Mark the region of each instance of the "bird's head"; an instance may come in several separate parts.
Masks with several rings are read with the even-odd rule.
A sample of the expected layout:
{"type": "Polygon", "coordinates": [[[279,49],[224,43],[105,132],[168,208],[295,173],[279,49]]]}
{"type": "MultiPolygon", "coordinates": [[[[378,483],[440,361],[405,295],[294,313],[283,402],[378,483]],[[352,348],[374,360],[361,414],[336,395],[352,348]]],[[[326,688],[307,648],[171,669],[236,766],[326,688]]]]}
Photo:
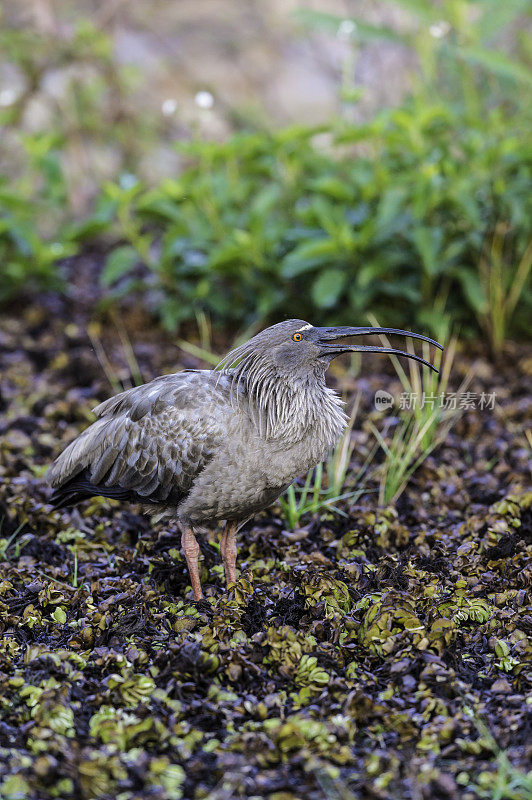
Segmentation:
{"type": "Polygon", "coordinates": [[[436,368],[429,362],[417,355],[392,348],[373,345],[363,345],[349,342],[354,337],[371,334],[395,334],[423,340],[441,349],[441,345],[426,336],[398,329],[371,327],[316,327],[302,320],[290,319],[276,324],[262,331],[247,342],[230,352],[219,365],[224,369],[235,368],[240,373],[246,372],[250,377],[256,375],[261,380],[272,374],[277,377],[289,377],[291,381],[300,380],[306,381],[311,377],[326,370],[333,359],[344,353],[361,351],[394,354],[415,360],[437,372],[436,368]]]}

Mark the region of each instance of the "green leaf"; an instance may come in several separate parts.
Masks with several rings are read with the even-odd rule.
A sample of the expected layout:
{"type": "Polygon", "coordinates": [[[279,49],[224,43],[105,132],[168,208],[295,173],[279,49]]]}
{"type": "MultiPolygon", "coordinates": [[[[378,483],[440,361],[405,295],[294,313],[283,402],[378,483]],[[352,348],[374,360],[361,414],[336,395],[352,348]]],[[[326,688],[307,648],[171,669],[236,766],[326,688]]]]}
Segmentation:
{"type": "Polygon", "coordinates": [[[397,186],[392,186],[385,190],[380,200],[375,220],[376,236],[376,240],[380,242],[404,227],[403,222],[405,201],[407,197],[406,188],[397,186]]]}
{"type": "Polygon", "coordinates": [[[372,25],[358,18],[346,18],[324,12],[315,11],[310,9],[298,9],[293,16],[303,24],[308,26],[322,29],[336,34],[342,22],[352,22],[356,26],[351,35],[352,39],[369,40],[384,39],[388,41],[403,43],[408,40],[406,34],[403,34],[389,27],[372,25]]]}
{"type": "Polygon", "coordinates": [[[337,301],[346,284],[347,276],[345,271],[333,268],[321,272],[314,282],[311,291],[312,298],[317,307],[322,308],[331,308],[337,301]]]}
{"type": "Polygon", "coordinates": [[[440,256],[440,250],[443,237],[442,229],[419,226],[413,232],[412,236],[413,242],[420,256],[424,268],[428,275],[432,276],[436,276],[441,269],[442,264],[440,256]]]}
{"type": "Polygon", "coordinates": [[[350,183],[331,176],[326,176],[316,179],[310,183],[310,187],[314,190],[329,196],[337,200],[349,202],[353,200],[354,196],[354,186],[350,183]]]}
{"type": "Polygon", "coordinates": [[[61,624],[66,624],[67,616],[65,612],[61,607],[57,607],[51,615],[53,619],[57,622],[61,624]]]}
{"type": "Polygon", "coordinates": [[[480,282],[478,274],[472,270],[463,267],[455,270],[455,273],[462,286],[465,295],[468,301],[476,313],[484,314],[487,310],[487,299],[483,288],[480,282]]]}
{"type": "Polygon", "coordinates": [[[303,242],[296,246],[283,260],[281,271],[281,275],[286,278],[291,278],[303,273],[309,271],[322,264],[326,264],[330,259],[339,255],[338,246],[336,242],[330,237],[321,237],[321,238],[303,242]]]}
{"type": "Polygon", "coordinates": [[[257,217],[262,218],[266,215],[271,213],[275,206],[281,199],[281,190],[279,186],[274,184],[269,184],[260,190],[253,199],[250,208],[250,213],[253,218],[257,217]]]}
{"type": "Polygon", "coordinates": [[[101,276],[101,281],[104,286],[109,286],[131,270],[139,261],[139,257],[137,251],[131,246],[126,245],[115,248],[107,258],[104,269],[101,276]]]}
{"type": "Polygon", "coordinates": [[[532,71],[522,64],[513,61],[501,52],[479,47],[461,45],[460,47],[452,48],[453,53],[456,57],[478,66],[497,76],[497,77],[523,83],[532,87],[532,71]]]}
{"type": "Polygon", "coordinates": [[[498,0],[485,0],[482,4],[482,14],[476,23],[476,27],[482,40],[485,41],[497,35],[509,25],[521,14],[525,14],[530,4],[530,0],[507,0],[503,3],[498,0]]]}

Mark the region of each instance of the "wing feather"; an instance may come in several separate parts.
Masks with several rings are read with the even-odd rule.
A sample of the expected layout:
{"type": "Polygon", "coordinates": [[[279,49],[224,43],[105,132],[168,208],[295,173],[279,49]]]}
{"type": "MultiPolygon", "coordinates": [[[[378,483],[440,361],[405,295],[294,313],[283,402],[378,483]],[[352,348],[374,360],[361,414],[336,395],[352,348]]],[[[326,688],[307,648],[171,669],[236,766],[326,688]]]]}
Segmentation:
{"type": "Polygon", "coordinates": [[[207,371],[194,371],[166,376],[122,393],[93,409],[99,418],[68,446],[51,467],[47,478],[55,491],[52,497],[60,505],[77,501],[92,494],[112,496],[126,496],[150,502],[178,502],[186,496],[196,476],[210,460],[223,433],[223,413],[230,410],[213,374],[207,371]]]}

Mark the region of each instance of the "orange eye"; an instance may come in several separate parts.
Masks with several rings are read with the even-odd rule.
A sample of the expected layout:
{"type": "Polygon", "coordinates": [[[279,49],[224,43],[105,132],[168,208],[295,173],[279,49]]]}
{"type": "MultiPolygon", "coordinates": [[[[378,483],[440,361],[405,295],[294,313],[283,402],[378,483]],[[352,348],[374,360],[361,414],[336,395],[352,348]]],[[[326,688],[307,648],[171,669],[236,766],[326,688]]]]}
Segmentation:
{"type": "Polygon", "coordinates": [[[293,338],[294,341],[298,342],[302,340],[302,338],[303,338],[301,333],[295,333],[292,338],[293,338]]]}

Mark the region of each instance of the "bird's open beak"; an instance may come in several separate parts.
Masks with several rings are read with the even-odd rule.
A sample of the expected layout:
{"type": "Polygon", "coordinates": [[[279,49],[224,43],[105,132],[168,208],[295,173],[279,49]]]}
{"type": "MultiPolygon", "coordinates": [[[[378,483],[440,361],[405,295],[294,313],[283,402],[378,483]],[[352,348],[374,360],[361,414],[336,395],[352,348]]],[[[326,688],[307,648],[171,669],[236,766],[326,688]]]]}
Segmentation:
{"type": "Polygon", "coordinates": [[[333,327],[329,328],[318,328],[314,330],[317,335],[317,344],[320,349],[320,356],[333,358],[343,353],[356,351],[373,352],[405,356],[421,363],[436,372],[439,372],[434,365],[417,355],[388,347],[342,344],[338,340],[356,336],[374,334],[396,334],[422,340],[429,343],[443,351],[443,347],[439,343],[425,336],[404,330],[389,328],[367,327],[333,327]]]}

